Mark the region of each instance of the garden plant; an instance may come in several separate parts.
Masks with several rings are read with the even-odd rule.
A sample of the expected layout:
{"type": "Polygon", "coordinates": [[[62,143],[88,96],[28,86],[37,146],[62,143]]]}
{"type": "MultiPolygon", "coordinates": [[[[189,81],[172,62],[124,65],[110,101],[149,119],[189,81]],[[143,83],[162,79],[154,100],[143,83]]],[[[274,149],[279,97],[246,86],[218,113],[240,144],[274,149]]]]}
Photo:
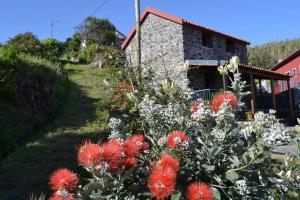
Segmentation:
{"type": "Polygon", "coordinates": [[[132,68],[127,68],[125,81],[132,87],[126,91],[127,111],[119,118],[111,118],[109,123],[110,133],[108,140],[97,143],[86,141],[79,147],[77,156],[79,164],[86,169],[90,176],[85,178],[79,176],[75,173],[67,169],[59,169],[50,176],[50,183],[53,193],[51,200],[94,199],[130,200],[139,199],[186,199],[190,200],[235,199],[299,199],[300,175],[299,158],[286,155],[284,159],[279,161],[272,160],[271,153],[273,147],[294,142],[293,138],[275,116],[275,112],[271,110],[269,113],[257,112],[252,122],[244,123],[238,122],[237,117],[239,111],[244,107],[243,98],[250,93],[244,90],[246,83],[241,78],[238,67],[239,61],[238,57],[234,57],[227,63],[217,69],[221,74],[229,77],[231,81],[230,91],[224,91],[216,94],[211,102],[206,102],[200,99],[193,99],[193,92],[188,86],[188,80],[182,76],[187,67],[181,71],[172,73],[163,67],[159,70],[144,67],[143,72],[143,79],[142,84],[135,80],[132,68]]]}

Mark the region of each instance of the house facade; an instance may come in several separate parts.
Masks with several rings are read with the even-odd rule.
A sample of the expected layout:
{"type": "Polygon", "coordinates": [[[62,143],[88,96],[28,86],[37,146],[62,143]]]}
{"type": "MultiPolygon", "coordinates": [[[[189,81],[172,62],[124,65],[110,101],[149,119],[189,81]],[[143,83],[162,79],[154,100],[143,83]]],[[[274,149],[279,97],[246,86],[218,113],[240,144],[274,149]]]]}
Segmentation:
{"type": "MultiPolygon", "coordinates": [[[[293,88],[300,89],[300,49],[288,57],[277,64],[273,67],[272,68],[273,71],[291,76],[290,81],[290,87],[293,88]]],[[[287,83],[283,82],[278,82],[276,86],[276,92],[278,93],[286,91],[288,88],[288,87],[287,83]]]]}
{"type": "MultiPolygon", "coordinates": [[[[196,24],[175,16],[156,10],[152,8],[146,9],[141,18],[141,39],[142,59],[142,63],[155,66],[161,64],[162,60],[166,66],[174,67],[175,66],[183,65],[186,60],[229,60],[234,54],[240,57],[242,63],[247,64],[247,45],[251,43],[244,40],[236,38],[196,24]]],[[[135,63],[135,27],[129,34],[122,47],[126,54],[128,60],[133,66],[135,63]]]]}
{"type": "MultiPolygon", "coordinates": [[[[208,100],[212,97],[213,93],[221,89],[226,90],[229,79],[219,74],[217,67],[229,60],[232,56],[237,55],[241,61],[240,71],[243,79],[248,83],[247,90],[251,91],[251,95],[246,99],[247,109],[254,113],[257,110],[266,110],[270,109],[281,110],[289,110],[292,114],[291,97],[289,92],[284,98],[284,107],[278,106],[277,98],[275,93],[274,86],[276,81],[288,81],[290,77],[287,75],[268,70],[252,67],[247,65],[247,47],[250,43],[244,40],[213,30],[193,23],[178,17],[151,8],[147,8],[141,18],[141,45],[142,65],[147,65],[154,69],[160,67],[164,66],[167,71],[175,71],[176,76],[171,78],[176,81],[182,76],[189,79],[190,83],[190,87],[194,90],[197,97],[208,100]],[[268,80],[272,87],[270,92],[265,92],[262,88],[262,81],[268,80]],[[176,74],[181,68],[184,73],[176,74]],[[188,64],[188,69],[183,68],[188,64]]],[[[135,66],[136,46],[135,28],[133,28],[122,45],[122,48],[125,52],[127,60],[132,66],[135,66]]]]}

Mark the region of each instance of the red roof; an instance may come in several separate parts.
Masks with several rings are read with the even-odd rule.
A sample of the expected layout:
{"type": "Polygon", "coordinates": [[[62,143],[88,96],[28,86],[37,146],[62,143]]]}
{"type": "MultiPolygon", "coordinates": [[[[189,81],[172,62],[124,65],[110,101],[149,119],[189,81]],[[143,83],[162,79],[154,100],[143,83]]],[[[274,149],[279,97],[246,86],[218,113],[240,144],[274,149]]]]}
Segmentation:
{"type": "MultiPolygon", "coordinates": [[[[170,15],[170,14],[162,12],[153,8],[148,8],[143,12],[140,22],[141,20],[141,24],[143,23],[146,18],[149,14],[153,14],[160,17],[165,19],[185,26],[189,26],[195,29],[215,34],[225,38],[228,39],[247,45],[251,44],[249,42],[232,36],[216,31],[212,29],[201,26],[188,21],[178,17],[170,15]]],[[[135,26],[130,33],[128,35],[126,39],[123,43],[121,47],[122,50],[124,50],[130,42],[131,40],[134,36],[136,31],[135,26]]]]}
{"type": "Polygon", "coordinates": [[[293,60],[299,56],[300,56],[300,49],[296,51],[296,52],[292,54],[288,57],[277,64],[270,69],[274,71],[278,69],[289,62],[293,60]]]}

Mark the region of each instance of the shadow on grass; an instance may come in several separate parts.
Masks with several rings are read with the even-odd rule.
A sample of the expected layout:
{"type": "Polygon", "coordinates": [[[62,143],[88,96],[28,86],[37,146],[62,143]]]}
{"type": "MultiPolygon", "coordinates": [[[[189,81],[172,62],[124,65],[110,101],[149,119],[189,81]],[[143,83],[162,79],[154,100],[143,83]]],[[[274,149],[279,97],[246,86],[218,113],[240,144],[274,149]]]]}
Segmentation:
{"type": "Polygon", "coordinates": [[[72,80],[72,75],[83,73],[86,69],[79,66],[73,68],[71,67],[67,69],[72,81],[69,92],[68,98],[61,107],[55,119],[42,131],[39,138],[18,149],[4,160],[0,168],[0,200],[28,199],[31,193],[38,195],[44,192],[48,197],[50,193],[48,183],[49,175],[55,170],[59,168],[68,168],[78,173],[84,177],[88,177],[83,168],[78,165],[76,157],[78,147],[84,140],[88,139],[96,142],[103,139],[107,136],[105,133],[109,109],[107,102],[107,96],[93,95],[88,94],[85,88],[92,88],[89,90],[97,90],[97,87],[92,87],[93,82],[88,82],[84,79],[92,77],[85,77],[81,80],[72,80]]]}

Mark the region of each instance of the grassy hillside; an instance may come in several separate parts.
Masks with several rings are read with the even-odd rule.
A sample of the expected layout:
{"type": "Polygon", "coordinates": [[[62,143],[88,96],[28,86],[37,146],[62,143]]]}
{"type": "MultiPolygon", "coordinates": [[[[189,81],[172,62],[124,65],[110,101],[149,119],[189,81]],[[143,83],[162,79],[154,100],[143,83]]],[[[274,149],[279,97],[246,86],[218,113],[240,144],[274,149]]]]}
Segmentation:
{"type": "Polygon", "coordinates": [[[67,77],[60,64],[55,64],[44,60],[22,55],[14,55],[10,51],[2,50],[0,57],[0,134],[0,159],[7,155],[30,139],[34,137],[38,130],[54,117],[55,113],[59,110],[59,106],[64,102],[69,86],[67,77]]]}
{"type": "Polygon", "coordinates": [[[85,65],[67,64],[64,67],[68,74],[71,86],[68,92],[68,97],[63,104],[60,112],[56,115],[56,119],[49,124],[43,131],[40,137],[20,148],[5,159],[0,167],[0,200],[28,199],[29,195],[33,193],[37,195],[43,193],[48,196],[50,192],[48,181],[49,175],[58,168],[66,167],[82,174],[87,172],[77,164],[76,157],[78,146],[86,139],[97,141],[102,137],[106,137],[107,125],[111,100],[111,91],[106,89],[102,82],[104,78],[114,74],[113,70],[108,68],[104,69],[98,69],[85,65]]]}
{"type": "Polygon", "coordinates": [[[248,48],[248,60],[251,65],[264,68],[269,68],[273,66],[281,60],[284,59],[299,49],[300,49],[300,37],[299,39],[276,41],[248,48]]]}

